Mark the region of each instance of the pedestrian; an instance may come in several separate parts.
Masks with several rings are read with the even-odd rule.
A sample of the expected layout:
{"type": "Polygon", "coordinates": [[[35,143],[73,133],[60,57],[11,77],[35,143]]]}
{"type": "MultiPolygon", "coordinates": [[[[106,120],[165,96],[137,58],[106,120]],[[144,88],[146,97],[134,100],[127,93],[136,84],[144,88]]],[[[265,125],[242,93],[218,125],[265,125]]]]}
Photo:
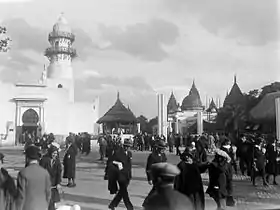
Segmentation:
{"type": "Polygon", "coordinates": [[[51,187],[50,176],[47,170],[46,170],[40,166],[38,161],[39,159],[39,149],[34,146],[30,146],[26,148],[25,153],[28,165],[18,173],[17,182],[17,195],[18,193],[17,201],[17,210],[43,210],[48,208],[49,203],[51,196],[51,187]]]}
{"type": "Polygon", "coordinates": [[[226,209],[226,199],[228,194],[227,193],[227,179],[226,177],[227,163],[230,163],[231,159],[227,153],[226,152],[216,148],[215,152],[215,156],[208,168],[209,176],[209,182],[208,187],[206,191],[209,195],[209,196],[213,198],[217,205],[217,210],[222,210],[226,209]]]}
{"type": "Polygon", "coordinates": [[[128,210],[132,210],[134,209],[129,197],[128,191],[127,189],[129,184],[132,177],[132,154],[130,150],[132,143],[129,139],[125,139],[123,145],[117,149],[117,150],[108,161],[108,165],[110,165],[115,168],[114,173],[116,173],[115,180],[118,184],[119,185],[119,189],[117,193],[114,198],[109,205],[109,209],[114,210],[122,199],[127,209],[128,210]]]}
{"type": "Polygon", "coordinates": [[[100,159],[98,159],[103,161],[106,155],[107,142],[105,138],[103,137],[105,136],[100,136],[98,140],[99,148],[100,159]]]}
{"type": "Polygon", "coordinates": [[[61,190],[61,184],[60,186],[61,180],[62,168],[61,163],[59,159],[59,148],[55,146],[52,144],[48,150],[48,153],[44,156],[43,157],[40,162],[40,165],[48,171],[51,179],[51,199],[49,205],[48,210],[55,210],[55,207],[56,203],[60,202],[60,197],[59,193],[61,190]]]}
{"type": "Polygon", "coordinates": [[[177,166],[164,162],[156,163],[151,166],[151,172],[153,179],[153,183],[155,187],[156,192],[148,198],[143,209],[148,210],[195,210],[192,203],[187,196],[173,189],[173,185],[175,176],[179,175],[180,171],[177,166]]]}
{"type": "Polygon", "coordinates": [[[187,149],[181,154],[180,159],[181,157],[181,162],[177,165],[181,172],[175,179],[174,188],[189,198],[193,204],[195,210],[204,210],[205,208],[205,198],[203,184],[201,176],[201,173],[204,173],[208,168],[208,163],[199,164],[194,162],[194,157],[190,150],[187,149]]]}
{"type": "Polygon", "coordinates": [[[267,163],[265,167],[266,175],[266,179],[267,183],[269,183],[269,179],[272,174],[273,178],[273,185],[278,185],[276,181],[276,178],[279,173],[279,166],[280,154],[277,148],[276,141],[273,139],[268,139],[269,143],[267,144],[266,151],[265,155],[267,160],[267,163]]]}
{"type": "Polygon", "coordinates": [[[76,185],[75,181],[76,169],[76,162],[77,148],[75,144],[74,145],[74,141],[73,137],[70,137],[66,139],[66,149],[65,154],[63,160],[64,170],[63,174],[63,178],[67,178],[68,179],[68,183],[67,186],[70,187],[75,187],[76,185]]]}
{"type": "Polygon", "coordinates": [[[17,191],[16,186],[13,178],[9,175],[8,171],[4,168],[4,156],[1,152],[0,154],[0,209],[3,210],[16,210],[15,199],[16,201],[17,191]]]}
{"type": "MultiPolygon", "coordinates": [[[[151,166],[156,163],[165,162],[167,162],[167,159],[165,153],[166,145],[164,141],[162,140],[159,141],[158,140],[154,146],[155,147],[154,151],[148,156],[146,167],[146,172],[147,178],[149,185],[153,185],[152,189],[151,190],[146,198],[149,198],[154,192],[155,194],[155,188],[152,182],[151,166]]],[[[146,199],[145,199],[142,205],[143,206],[145,206],[146,199]]]]}

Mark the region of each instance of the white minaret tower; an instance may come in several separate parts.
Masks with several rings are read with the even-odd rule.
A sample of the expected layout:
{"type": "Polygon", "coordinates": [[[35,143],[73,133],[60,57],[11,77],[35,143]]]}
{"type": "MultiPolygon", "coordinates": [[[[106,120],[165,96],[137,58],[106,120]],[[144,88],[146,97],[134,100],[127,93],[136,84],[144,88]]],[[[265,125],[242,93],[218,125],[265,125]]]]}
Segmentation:
{"type": "Polygon", "coordinates": [[[49,35],[48,40],[51,46],[51,47],[47,48],[45,52],[45,56],[49,59],[50,63],[47,69],[47,73],[48,85],[54,88],[63,88],[69,90],[69,100],[74,103],[74,81],[72,65],[72,60],[76,55],[76,50],[72,47],[75,37],[71,30],[71,29],[67,22],[62,13],[53,27],[53,31],[49,35]]]}

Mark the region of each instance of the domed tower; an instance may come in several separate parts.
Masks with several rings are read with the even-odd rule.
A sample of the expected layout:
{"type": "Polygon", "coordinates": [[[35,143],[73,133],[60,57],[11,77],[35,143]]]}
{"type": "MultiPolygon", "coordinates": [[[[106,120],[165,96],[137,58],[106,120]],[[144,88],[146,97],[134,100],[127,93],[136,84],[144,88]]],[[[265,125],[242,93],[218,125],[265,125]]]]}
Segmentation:
{"type": "Polygon", "coordinates": [[[196,87],[194,82],[194,80],[191,88],[189,92],[189,95],[184,98],[182,102],[181,109],[183,111],[203,110],[204,108],[201,101],[199,92],[196,87]]]}
{"type": "Polygon", "coordinates": [[[62,13],[53,27],[53,31],[49,33],[48,40],[51,46],[51,47],[47,48],[45,52],[45,56],[49,59],[50,63],[47,69],[47,76],[49,85],[54,86],[58,88],[65,88],[69,90],[71,95],[72,100],[74,100],[74,82],[72,65],[72,61],[76,56],[76,50],[72,47],[75,37],[71,30],[70,26],[69,26],[67,21],[64,17],[62,13]]]}

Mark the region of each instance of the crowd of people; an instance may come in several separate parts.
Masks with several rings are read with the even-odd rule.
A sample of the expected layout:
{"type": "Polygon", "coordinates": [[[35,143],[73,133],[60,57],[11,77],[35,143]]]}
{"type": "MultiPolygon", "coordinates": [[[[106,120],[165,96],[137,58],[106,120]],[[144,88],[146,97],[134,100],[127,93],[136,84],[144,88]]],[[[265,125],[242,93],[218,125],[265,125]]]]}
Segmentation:
{"type": "MultiPolygon", "coordinates": [[[[19,171],[16,181],[16,183],[5,168],[6,167],[1,167],[0,178],[0,210],[51,210],[81,210],[80,206],[76,205],[71,206],[69,205],[58,205],[60,201],[62,192],[61,182],[63,177],[68,180],[67,187],[75,187],[76,185],[75,181],[76,167],[76,157],[78,150],[78,142],[75,141],[75,135],[71,134],[66,138],[64,155],[61,163],[59,155],[61,151],[61,146],[53,140],[55,140],[53,133],[48,135],[43,135],[41,141],[36,141],[36,137],[32,142],[32,138],[26,140],[24,149],[25,159],[25,167],[19,171]]],[[[5,155],[1,154],[0,157],[2,164],[4,159],[5,155]]]]}
{"type": "MultiPolygon", "coordinates": [[[[236,202],[233,196],[233,173],[239,173],[238,166],[242,176],[246,171],[254,186],[256,176],[262,176],[263,185],[267,186],[270,182],[270,177],[273,177],[272,185],[277,185],[276,178],[279,172],[280,151],[279,146],[274,136],[270,135],[246,134],[241,134],[239,139],[233,141],[231,136],[220,134],[188,135],[184,136],[173,134],[167,136],[149,135],[145,133],[141,133],[132,138],[122,140],[121,135],[100,135],[98,141],[101,161],[107,157],[104,179],[108,181],[108,191],[115,196],[109,205],[109,209],[114,210],[122,200],[128,210],[133,210],[134,208],[129,196],[128,187],[132,178],[132,166],[133,150],[146,151],[150,152],[147,158],[146,169],[147,180],[151,188],[142,205],[145,210],[156,209],[184,209],[205,210],[205,196],[201,174],[208,172],[209,180],[206,192],[215,202],[218,210],[224,210],[228,206],[234,206],[236,202]],[[166,152],[173,153],[174,145],[180,160],[176,166],[169,163],[166,152]],[[181,151],[183,145],[185,150],[181,151]]],[[[68,180],[66,187],[76,187],[76,157],[79,152],[88,155],[91,149],[90,143],[91,137],[88,133],[75,134],[70,133],[66,140],[64,155],[61,163],[60,159],[61,145],[56,142],[53,134],[44,135],[40,138],[33,138],[30,134],[25,140],[24,152],[26,159],[26,165],[18,174],[16,184],[5,168],[1,166],[0,177],[0,209],[7,210],[69,209],[79,208],[79,206],[59,206],[62,191],[61,182],[63,177],[68,180]]],[[[0,161],[4,161],[4,155],[0,153],[0,161]]]]}
{"type": "Polygon", "coordinates": [[[148,150],[152,151],[147,160],[146,170],[148,183],[153,186],[143,203],[144,209],[157,209],[155,205],[165,205],[165,209],[186,209],[205,210],[205,198],[201,174],[208,171],[209,179],[208,187],[206,192],[217,203],[217,209],[221,210],[226,209],[226,206],[235,206],[236,203],[233,197],[233,177],[234,173],[238,173],[238,163],[242,176],[247,169],[247,173],[251,178],[253,185],[257,176],[261,176],[263,180],[263,185],[268,186],[270,175],[274,176],[272,184],[277,185],[276,178],[279,172],[279,163],[280,157],[279,148],[273,135],[246,134],[242,134],[239,140],[233,142],[229,136],[223,135],[204,134],[200,136],[196,135],[190,135],[184,140],[178,135],[170,135],[167,139],[157,136],[152,137],[145,134],[139,134],[133,139],[126,139],[124,143],[120,145],[120,138],[111,139],[106,136],[102,136],[100,142],[103,146],[103,157],[108,156],[107,164],[105,172],[105,179],[108,180],[108,189],[111,194],[117,194],[108,207],[113,210],[117,207],[122,198],[125,205],[128,210],[132,210],[133,206],[129,198],[127,188],[130,182],[132,169],[131,164],[132,154],[129,149],[148,150]],[[181,161],[175,169],[167,163],[167,157],[164,153],[169,146],[169,152],[173,153],[173,144],[169,143],[171,138],[175,139],[176,155],[180,156],[181,161]],[[176,197],[180,197],[176,193],[180,193],[186,196],[187,199],[180,201],[172,196],[175,190],[176,197]],[[183,153],[179,149],[183,142],[185,149],[183,153]],[[143,143],[135,148],[139,141],[143,143]],[[159,203],[155,198],[157,198],[164,203],[159,203]],[[162,186],[170,186],[167,188],[162,189],[162,186]],[[149,139],[149,141],[145,141],[145,137],[149,139]],[[167,190],[168,194],[164,194],[165,190],[167,190]],[[187,201],[190,207],[186,206],[187,201]],[[149,142],[148,147],[145,142],[149,142]]]}

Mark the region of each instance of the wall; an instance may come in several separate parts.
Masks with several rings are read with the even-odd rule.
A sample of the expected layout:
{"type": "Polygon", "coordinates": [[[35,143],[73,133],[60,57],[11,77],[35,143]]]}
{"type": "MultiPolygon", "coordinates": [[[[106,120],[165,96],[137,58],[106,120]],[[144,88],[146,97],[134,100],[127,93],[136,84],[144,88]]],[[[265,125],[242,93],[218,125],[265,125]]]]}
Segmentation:
{"type": "Polygon", "coordinates": [[[68,94],[69,94],[67,90],[62,88],[63,89],[55,88],[48,88],[46,91],[47,96],[47,100],[44,105],[45,109],[44,113],[45,119],[45,125],[44,123],[45,132],[49,133],[53,133],[59,135],[68,135],[69,131],[69,111],[68,94]]]}
{"type": "Polygon", "coordinates": [[[86,132],[94,134],[97,134],[98,130],[97,128],[96,122],[98,119],[98,112],[97,110],[93,108],[93,104],[92,103],[80,102],[75,102],[70,105],[70,125],[70,129],[71,131],[76,133],[81,132],[86,132]]]}
{"type": "Polygon", "coordinates": [[[1,146],[8,145],[8,146],[15,145],[15,121],[16,105],[14,101],[12,100],[14,95],[16,94],[16,90],[13,85],[9,84],[4,84],[0,83],[0,135],[2,136],[3,140],[1,140],[1,146]],[[9,132],[7,125],[10,124],[9,129],[11,129],[9,132]]]}

